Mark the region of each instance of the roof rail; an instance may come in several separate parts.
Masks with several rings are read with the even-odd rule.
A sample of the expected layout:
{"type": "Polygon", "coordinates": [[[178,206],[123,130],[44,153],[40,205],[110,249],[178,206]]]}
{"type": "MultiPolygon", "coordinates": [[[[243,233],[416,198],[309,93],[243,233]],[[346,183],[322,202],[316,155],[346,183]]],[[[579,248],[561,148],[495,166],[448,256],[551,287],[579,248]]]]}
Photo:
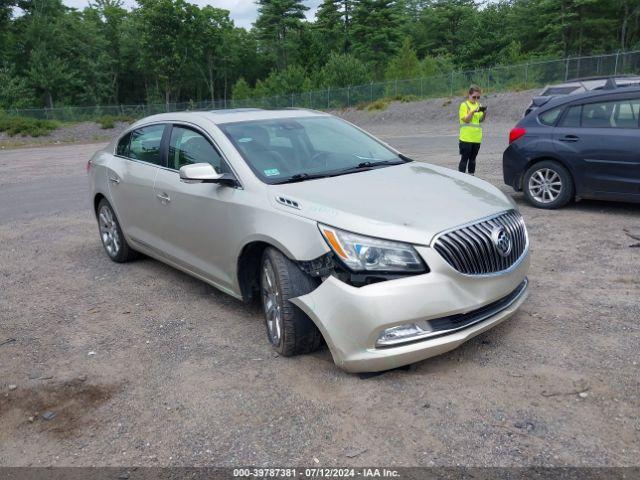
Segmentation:
{"type": "Polygon", "coordinates": [[[601,80],[606,80],[610,79],[630,77],[635,77],[639,75],[632,74],[619,74],[615,75],[609,75],[597,76],[585,77],[571,78],[562,83],[580,82],[584,81],[601,80]]]}

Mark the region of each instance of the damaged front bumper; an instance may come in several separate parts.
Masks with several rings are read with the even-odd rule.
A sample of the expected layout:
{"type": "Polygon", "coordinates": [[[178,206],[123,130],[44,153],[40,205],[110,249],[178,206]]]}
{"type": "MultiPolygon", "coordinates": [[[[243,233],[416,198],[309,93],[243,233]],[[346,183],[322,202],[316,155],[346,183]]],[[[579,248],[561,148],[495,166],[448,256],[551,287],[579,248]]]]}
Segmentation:
{"type": "Polygon", "coordinates": [[[313,292],[290,300],[311,318],[321,331],[329,347],[336,365],[350,372],[367,372],[382,371],[417,362],[453,349],[469,339],[494,326],[511,316],[524,301],[528,294],[526,275],[529,264],[529,251],[510,269],[499,274],[482,276],[464,275],[453,269],[434,249],[427,247],[415,247],[431,269],[428,273],[355,287],[330,276],[313,292]],[[431,326],[432,330],[418,338],[387,346],[379,345],[380,334],[387,329],[413,323],[431,326]]]}

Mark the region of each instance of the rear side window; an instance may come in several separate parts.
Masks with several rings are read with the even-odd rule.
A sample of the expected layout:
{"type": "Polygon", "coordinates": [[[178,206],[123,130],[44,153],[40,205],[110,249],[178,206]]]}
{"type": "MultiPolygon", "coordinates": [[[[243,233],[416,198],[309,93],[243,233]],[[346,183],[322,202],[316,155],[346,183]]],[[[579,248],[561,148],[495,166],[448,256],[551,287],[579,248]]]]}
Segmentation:
{"type": "Polygon", "coordinates": [[[543,113],[539,115],[539,121],[544,125],[553,126],[558,118],[562,111],[562,107],[559,107],[552,109],[543,113]]]}
{"type": "Polygon", "coordinates": [[[575,106],[571,106],[567,111],[563,117],[560,122],[559,127],[580,127],[580,122],[582,107],[580,104],[575,106]]]}
{"type": "Polygon", "coordinates": [[[171,138],[169,148],[169,154],[168,167],[174,169],[179,170],[182,166],[197,163],[208,163],[215,167],[220,173],[221,169],[221,157],[219,154],[204,136],[192,130],[183,127],[173,126],[171,134],[171,138]]]}
{"type": "Polygon", "coordinates": [[[164,129],[164,125],[152,125],[154,126],[145,127],[135,130],[131,134],[129,149],[129,153],[128,157],[134,159],[143,161],[157,165],[161,165],[160,147],[164,129]]]}
{"type": "Polygon", "coordinates": [[[129,145],[131,133],[127,133],[119,142],[117,146],[116,153],[118,155],[126,157],[129,155],[129,145]]]}

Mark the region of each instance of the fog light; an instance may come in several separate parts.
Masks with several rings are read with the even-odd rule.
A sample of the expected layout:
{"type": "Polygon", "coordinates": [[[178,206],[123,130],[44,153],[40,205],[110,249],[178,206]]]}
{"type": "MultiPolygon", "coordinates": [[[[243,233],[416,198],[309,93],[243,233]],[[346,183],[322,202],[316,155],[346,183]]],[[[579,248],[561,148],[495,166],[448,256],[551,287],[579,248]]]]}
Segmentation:
{"type": "Polygon", "coordinates": [[[389,328],[381,332],[376,343],[376,346],[390,346],[399,344],[414,340],[432,332],[433,330],[427,321],[401,325],[389,328]]]}

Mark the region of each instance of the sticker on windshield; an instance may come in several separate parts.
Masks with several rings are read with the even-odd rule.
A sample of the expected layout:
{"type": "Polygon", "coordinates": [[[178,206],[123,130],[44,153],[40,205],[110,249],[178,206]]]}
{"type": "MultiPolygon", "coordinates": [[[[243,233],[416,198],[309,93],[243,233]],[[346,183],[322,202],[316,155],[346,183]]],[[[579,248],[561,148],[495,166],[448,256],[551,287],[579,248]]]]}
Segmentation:
{"type": "Polygon", "coordinates": [[[267,176],[276,176],[280,174],[279,170],[277,168],[273,168],[271,169],[266,169],[264,170],[264,174],[267,176]]]}

